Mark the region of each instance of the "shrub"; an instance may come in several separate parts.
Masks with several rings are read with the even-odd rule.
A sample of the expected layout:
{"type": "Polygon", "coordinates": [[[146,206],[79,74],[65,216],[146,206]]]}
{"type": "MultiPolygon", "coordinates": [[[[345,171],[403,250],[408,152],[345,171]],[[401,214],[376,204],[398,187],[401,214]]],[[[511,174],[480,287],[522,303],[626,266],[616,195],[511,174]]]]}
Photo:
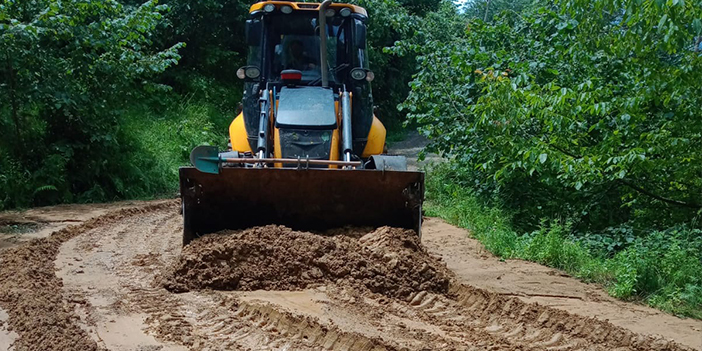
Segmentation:
{"type": "MultiPolygon", "coordinates": [[[[642,300],[655,307],[679,315],[702,318],[702,231],[682,226],[661,230],[655,230],[641,236],[613,245],[606,235],[583,234],[575,230],[570,222],[543,221],[537,230],[525,233],[514,229],[510,224],[510,211],[505,211],[498,201],[479,195],[461,180],[462,169],[444,164],[429,170],[426,186],[427,192],[426,214],[444,218],[449,222],[471,230],[470,234],[481,242],[485,248],[499,257],[524,259],[561,269],[583,280],[602,284],[612,296],[629,300],[642,300]],[[603,250],[604,246],[612,251],[603,250]],[[577,240],[584,237],[588,240],[577,240]]],[[[628,236],[626,228],[621,231],[613,229],[609,231],[628,236]]]]}
{"type": "Polygon", "coordinates": [[[450,41],[433,38],[422,45],[408,46],[416,52],[422,65],[411,84],[412,89],[402,108],[431,140],[430,148],[450,157],[462,170],[462,180],[478,195],[498,194],[500,203],[511,209],[512,225],[521,231],[537,230],[545,217],[549,221],[570,220],[574,229],[583,232],[599,233],[625,225],[631,227],[637,237],[653,229],[661,230],[679,224],[697,225],[702,205],[702,162],[702,147],[699,83],[702,79],[702,57],[694,44],[702,36],[701,7],[685,2],[645,1],[646,7],[632,2],[570,0],[518,13],[507,11],[495,16],[492,23],[470,18],[450,41]]]}

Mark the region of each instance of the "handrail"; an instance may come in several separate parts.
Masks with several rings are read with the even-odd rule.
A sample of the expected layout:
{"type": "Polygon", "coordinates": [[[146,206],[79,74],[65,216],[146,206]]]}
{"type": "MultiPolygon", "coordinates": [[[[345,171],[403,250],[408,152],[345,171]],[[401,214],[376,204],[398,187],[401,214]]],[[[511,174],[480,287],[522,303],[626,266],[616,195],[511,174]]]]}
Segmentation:
{"type": "Polygon", "coordinates": [[[329,85],[327,67],[327,48],[326,15],[325,13],[327,8],[332,4],[332,0],[326,0],[322,2],[319,8],[319,21],[320,35],[320,64],[322,83],[322,87],[327,88],[329,85]]]}

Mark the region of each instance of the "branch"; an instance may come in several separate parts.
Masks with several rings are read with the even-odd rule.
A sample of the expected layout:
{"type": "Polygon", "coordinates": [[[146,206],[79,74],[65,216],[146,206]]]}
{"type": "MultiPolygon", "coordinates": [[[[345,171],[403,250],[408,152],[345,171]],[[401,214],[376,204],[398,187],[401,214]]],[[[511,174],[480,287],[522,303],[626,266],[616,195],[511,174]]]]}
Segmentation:
{"type": "MultiPolygon", "coordinates": [[[[663,202],[675,205],[680,206],[696,209],[702,209],[702,205],[695,203],[690,203],[678,200],[668,198],[658,195],[640,187],[626,180],[618,180],[623,184],[628,187],[638,192],[663,202]]],[[[555,145],[551,144],[549,146],[554,149],[564,154],[574,158],[583,158],[581,156],[574,154],[555,145]]]]}
{"type": "Polygon", "coordinates": [[[486,2],[486,6],[484,16],[483,22],[487,22],[488,14],[489,10],[490,0],[487,0],[486,2]]]}
{"type": "Polygon", "coordinates": [[[675,205],[696,209],[701,209],[702,205],[694,203],[690,203],[668,198],[655,194],[632,183],[627,180],[621,179],[620,182],[626,186],[636,191],[653,198],[663,202],[675,205]]]}
{"type": "Polygon", "coordinates": [[[552,144],[549,144],[550,147],[564,154],[573,158],[579,159],[583,157],[582,156],[572,153],[557,146],[552,144]]]}
{"type": "Polygon", "coordinates": [[[458,115],[464,118],[467,118],[467,116],[463,113],[461,111],[456,105],[455,101],[452,99],[449,91],[447,91],[446,86],[442,86],[442,90],[444,91],[445,95],[449,101],[451,105],[454,109],[458,115]]]}

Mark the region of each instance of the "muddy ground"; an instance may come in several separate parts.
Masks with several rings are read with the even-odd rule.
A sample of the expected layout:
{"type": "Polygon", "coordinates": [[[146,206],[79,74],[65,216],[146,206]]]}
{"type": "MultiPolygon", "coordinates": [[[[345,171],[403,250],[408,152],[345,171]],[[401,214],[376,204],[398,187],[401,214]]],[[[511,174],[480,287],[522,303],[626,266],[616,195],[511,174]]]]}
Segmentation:
{"type": "Polygon", "coordinates": [[[34,239],[47,237],[52,233],[72,225],[76,225],[113,211],[143,205],[142,201],[120,201],[111,203],[97,204],[67,204],[34,208],[23,211],[12,211],[0,212],[0,250],[20,244],[34,239]]]}
{"type": "Polygon", "coordinates": [[[501,262],[485,252],[461,230],[434,219],[426,220],[421,244],[407,231],[391,228],[347,229],[323,236],[272,226],[227,232],[200,239],[181,251],[181,223],[176,200],[113,211],[42,238],[0,251],[0,349],[31,350],[542,350],[679,350],[702,349],[702,323],[673,317],[641,306],[611,300],[597,287],[583,284],[550,269],[522,261],[501,262]]]}
{"type": "MultiPolygon", "coordinates": [[[[641,305],[611,299],[600,287],[579,282],[556,270],[520,260],[501,261],[488,253],[467,232],[436,219],[425,218],[421,243],[409,231],[393,228],[343,228],[318,235],[275,226],[224,232],[197,240],[183,250],[181,244],[182,225],[176,200],[145,202],[126,202],[103,205],[66,205],[0,214],[0,350],[164,350],[608,350],[702,350],[702,321],[678,318],[641,305]]],[[[411,168],[442,160],[434,154],[422,163],[413,162],[427,141],[411,132],[406,141],[393,145],[392,153],[408,155],[411,168]]]]}

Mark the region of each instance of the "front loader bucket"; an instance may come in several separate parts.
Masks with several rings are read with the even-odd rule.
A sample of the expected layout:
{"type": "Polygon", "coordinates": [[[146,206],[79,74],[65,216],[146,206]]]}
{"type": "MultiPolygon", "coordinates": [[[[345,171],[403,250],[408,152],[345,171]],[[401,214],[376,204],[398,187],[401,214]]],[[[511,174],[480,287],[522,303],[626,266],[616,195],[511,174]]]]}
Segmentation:
{"type": "Polygon", "coordinates": [[[219,174],[210,174],[201,172],[192,167],[181,167],[180,172],[180,188],[183,207],[184,229],[183,245],[200,236],[226,229],[239,229],[270,224],[284,225],[297,230],[323,230],[347,226],[390,226],[414,229],[419,235],[421,224],[421,209],[424,193],[424,176],[423,172],[366,170],[259,168],[222,168],[219,174]]]}

